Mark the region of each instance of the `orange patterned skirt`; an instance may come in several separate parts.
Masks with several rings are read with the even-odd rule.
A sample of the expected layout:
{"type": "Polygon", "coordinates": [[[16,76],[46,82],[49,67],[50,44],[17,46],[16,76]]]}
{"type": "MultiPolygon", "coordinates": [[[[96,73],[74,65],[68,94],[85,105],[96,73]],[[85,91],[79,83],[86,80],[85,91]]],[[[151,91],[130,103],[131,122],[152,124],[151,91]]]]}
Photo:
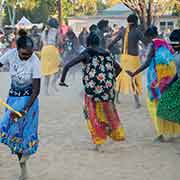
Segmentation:
{"type": "Polygon", "coordinates": [[[116,110],[115,104],[111,102],[97,102],[95,101],[91,98],[86,95],[85,96],[84,107],[84,111],[86,119],[87,119],[87,123],[90,134],[92,138],[93,143],[97,145],[99,144],[103,144],[106,142],[107,138],[108,137],[112,138],[115,141],[120,141],[125,140],[125,131],[120,121],[118,114],[116,110]]]}

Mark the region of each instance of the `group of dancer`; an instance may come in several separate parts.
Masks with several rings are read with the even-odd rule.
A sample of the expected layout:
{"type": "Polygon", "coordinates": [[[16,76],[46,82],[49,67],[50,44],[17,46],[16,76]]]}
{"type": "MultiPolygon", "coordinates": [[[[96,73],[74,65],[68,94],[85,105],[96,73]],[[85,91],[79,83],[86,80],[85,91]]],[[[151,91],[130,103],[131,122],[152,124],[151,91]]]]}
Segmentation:
{"type": "MultiPolygon", "coordinates": [[[[158,32],[155,26],[149,27],[144,34],[137,29],[138,19],[136,15],[130,15],[128,18],[128,27],[117,35],[115,39],[109,46],[110,49],[116,41],[123,38],[123,50],[120,64],[114,60],[110,52],[102,47],[102,39],[94,26],[87,39],[87,47],[78,55],[64,66],[59,85],[69,87],[65,82],[67,73],[71,67],[81,63],[83,68],[84,99],[84,114],[87,121],[87,125],[94,145],[97,151],[103,151],[101,146],[105,143],[108,137],[116,141],[121,141],[125,140],[125,132],[116,109],[115,100],[115,85],[118,92],[132,93],[135,96],[136,108],[140,108],[140,104],[139,97],[142,93],[142,82],[140,73],[148,68],[147,77],[147,103],[150,114],[153,120],[157,135],[156,141],[162,142],[166,136],[174,136],[180,134],[180,126],[179,93],[180,64],[179,47],[176,47],[177,55],[176,56],[173,48],[168,42],[162,39],[158,38],[158,32]],[[147,46],[146,61],[142,66],[138,54],[138,42],[141,41],[147,46]]],[[[9,72],[11,76],[11,86],[7,102],[12,108],[21,113],[21,117],[7,109],[5,109],[3,116],[0,122],[0,141],[6,145],[11,149],[12,153],[17,155],[21,169],[21,173],[20,180],[27,180],[27,174],[26,164],[29,156],[37,152],[39,142],[38,137],[38,127],[39,111],[38,96],[40,92],[41,75],[40,74],[40,61],[33,51],[33,40],[25,34],[17,40],[17,48],[9,51],[0,58],[0,67],[9,63],[10,68],[9,72]]],[[[59,78],[58,72],[60,64],[59,64],[56,45],[57,38],[55,29],[49,29],[44,35],[44,48],[40,57],[44,59],[41,63],[43,67],[44,61],[50,61],[53,57],[55,65],[44,68],[42,73],[46,76],[45,83],[48,88],[50,76],[54,74],[54,79],[59,78]],[[53,51],[55,56],[50,56],[49,51],[53,51]]],[[[172,33],[171,39],[180,43],[180,31],[177,30],[172,33]]]]}

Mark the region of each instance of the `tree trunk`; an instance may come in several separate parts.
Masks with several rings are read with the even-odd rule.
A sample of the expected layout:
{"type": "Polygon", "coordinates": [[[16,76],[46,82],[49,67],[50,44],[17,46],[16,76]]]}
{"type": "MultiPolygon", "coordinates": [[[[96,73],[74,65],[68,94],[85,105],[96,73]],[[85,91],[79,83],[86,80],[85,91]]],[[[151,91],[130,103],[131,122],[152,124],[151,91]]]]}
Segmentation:
{"type": "Polygon", "coordinates": [[[15,25],[16,17],[16,7],[13,7],[12,12],[12,25],[14,26],[15,25]]]}
{"type": "Polygon", "coordinates": [[[12,15],[11,8],[8,6],[7,5],[8,15],[10,24],[12,25],[12,15]]]}
{"type": "Polygon", "coordinates": [[[150,0],[148,1],[147,14],[147,27],[151,25],[152,23],[152,2],[153,4],[152,0],[150,0]]]}
{"type": "Polygon", "coordinates": [[[58,0],[57,3],[58,16],[59,24],[62,25],[62,1],[60,0],[58,0]]]}

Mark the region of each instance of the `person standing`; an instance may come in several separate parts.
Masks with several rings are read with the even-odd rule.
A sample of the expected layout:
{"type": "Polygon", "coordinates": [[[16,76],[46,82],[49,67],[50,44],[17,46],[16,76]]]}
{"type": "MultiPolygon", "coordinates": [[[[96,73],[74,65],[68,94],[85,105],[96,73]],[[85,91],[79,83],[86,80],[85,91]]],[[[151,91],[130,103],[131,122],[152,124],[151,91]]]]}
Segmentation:
{"type": "MultiPolygon", "coordinates": [[[[77,56],[79,55],[80,51],[80,46],[79,41],[76,35],[72,29],[71,29],[67,32],[65,41],[64,46],[63,60],[63,64],[66,65],[68,63],[77,56]]],[[[77,66],[76,66],[71,69],[71,73],[73,77],[74,80],[75,78],[76,72],[79,71],[80,67],[78,64],[77,66]]]]}
{"type": "Polygon", "coordinates": [[[89,34],[87,30],[88,29],[84,27],[82,30],[82,31],[79,35],[79,42],[82,47],[86,48],[87,46],[87,38],[89,34]]]}
{"type": "Polygon", "coordinates": [[[135,71],[141,65],[139,55],[139,50],[138,45],[139,41],[141,41],[146,44],[146,40],[143,33],[137,29],[138,22],[138,18],[137,16],[133,14],[134,15],[129,15],[127,19],[128,25],[128,26],[125,30],[121,31],[120,32],[117,36],[112,42],[109,46],[108,49],[112,49],[110,48],[117,42],[122,39],[123,39],[123,43],[122,54],[120,59],[120,63],[123,70],[121,74],[118,76],[116,86],[117,95],[116,99],[119,104],[119,93],[123,93],[126,94],[130,93],[134,95],[135,102],[136,106],[137,109],[141,106],[140,102],[139,97],[142,93],[142,80],[141,75],[137,75],[135,78],[134,84],[131,80],[131,79],[126,72],[126,70],[135,71]]]}
{"type": "Polygon", "coordinates": [[[36,25],[32,27],[32,31],[30,36],[33,41],[34,46],[33,49],[34,51],[39,52],[41,49],[41,36],[38,31],[38,27],[36,25]]]}
{"type": "Polygon", "coordinates": [[[59,74],[61,64],[61,60],[59,52],[58,47],[60,40],[60,39],[58,31],[58,23],[56,19],[53,18],[48,21],[48,25],[47,29],[44,30],[42,34],[42,41],[43,47],[41,53],[41,70],[43,77],[43,85],[44,93],[45,95],[49,95],[49,85],[54,91],[58,91],[56,84],[59,74]],[[51,80],[51,84],[50,82],[51,80]]]}
{"type": "Polygon", "coordinates": [[[110,31],[109,22],[108,20],[103,20],[105,19],[101,20],[97,23],[98,31],[97,32],[100,39],[100,46],[101,48],[106,49],[107,47],[107,45],[106,34],[110,31]]]}
{"type": "Polygon", "coordinates": [[[0,122],[0,142],[8,146],[11,150],[12,154],[16,154],[18,158],[21,170],[20,180],[27,180],[27,173],[26,164],[28,159],[31,155],[35,154],[38,148],[39,141],[38,138],[38,128],[39,110],[39,106],[38,97],[40,90],[41,75],[40,74],[40,62],[37,56],[33,52],[33,43],[32,39],[26,36],[21,36],[17,41],[17,49],[10,50],[1,57],[0,58],[0,67],[9,64],[10,68],[9,72],[11,77],[11,87],[9,91],[9,95],[7,100],[7,104],[17,111],[21,112],[22,118],[7,109],[6,108],[0,122]]]}

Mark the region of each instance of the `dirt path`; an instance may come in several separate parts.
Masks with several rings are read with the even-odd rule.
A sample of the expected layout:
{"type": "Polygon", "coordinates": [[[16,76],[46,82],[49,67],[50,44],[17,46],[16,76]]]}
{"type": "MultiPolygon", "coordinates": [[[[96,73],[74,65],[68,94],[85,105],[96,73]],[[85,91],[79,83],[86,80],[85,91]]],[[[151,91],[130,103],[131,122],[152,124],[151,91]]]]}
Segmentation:
{"type": "MultiPolygon", "coordinates": [[[[134,110],[131,97],[123,97],[121,104],[118,108],[123,124],[126,129],[127,139],[125,142],[118,143],[114,143],[110,141],[104,146],[105,152],[101,154],[91,151],[92,145],[86,127],[86,123],[83,117],[82,110],[82,98],[80,97],[81,85],[77,79],[69,89],[61,88],[58,96],[45,97],[41,97],[40,137],[41,142],[38,153],[29,161],[30,176],[29,180],[94,180],[174,180],[180,180],[180,141],[178,140],[173,143],[166,143],[158,145],[153,144],[152,140],[154,136],[154,131],[146,109],[144,97],[143,100],[143,107],[139,110],[134,110]]],[[[16,157],[10,156],[10,152],[4,145],[0,145],[0,180],[16,180],[19,173],[19,168],[17,164],[16,157]]],[[[8,85],[7,82],[7,78],[4,73],[1,73],[0,80],[1,84],[0,89],[0,97],[5,96],[8,85]]]]}

